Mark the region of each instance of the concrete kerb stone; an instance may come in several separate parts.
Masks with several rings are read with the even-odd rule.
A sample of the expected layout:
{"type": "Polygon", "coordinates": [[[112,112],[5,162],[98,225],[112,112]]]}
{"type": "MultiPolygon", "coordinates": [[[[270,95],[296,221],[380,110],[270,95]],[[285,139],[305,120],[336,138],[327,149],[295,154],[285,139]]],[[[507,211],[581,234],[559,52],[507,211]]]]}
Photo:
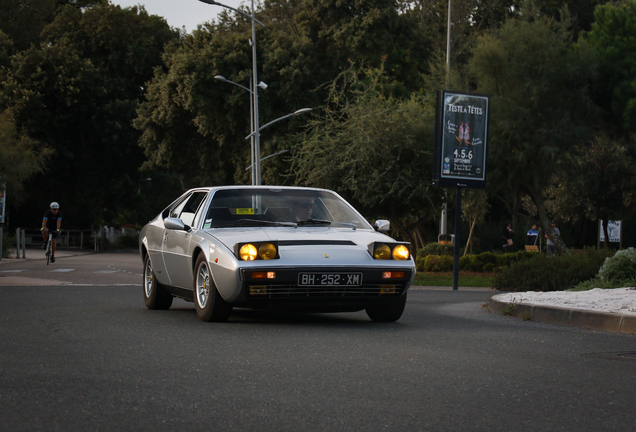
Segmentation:
{"type": "Polygon", "coordinates": [[[636,334],[636,316],[603,312],[569,309],[565,308],[518,304],[513,302],[502,302],[497,300],[491,299],[489,303],[489,308],[492,313],[500,313],[511,316],[521,317],[525,319],[551,324],[575,326],[598,330],[636,334]]]}

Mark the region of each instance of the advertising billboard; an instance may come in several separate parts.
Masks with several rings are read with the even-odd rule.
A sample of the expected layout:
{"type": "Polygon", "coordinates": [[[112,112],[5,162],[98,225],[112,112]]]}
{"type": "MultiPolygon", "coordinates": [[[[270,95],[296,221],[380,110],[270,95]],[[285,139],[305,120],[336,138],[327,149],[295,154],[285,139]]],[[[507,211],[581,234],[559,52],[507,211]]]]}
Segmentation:
{"type": "Polygon", "coordinates": [[[486,188],[486,173],[489,107],[489,97],[484,95],[455,92],[443,90],[438,93],[436,128],[436,138],[435,149],[433,183],[439,186],[448,187],[486,188]]]}

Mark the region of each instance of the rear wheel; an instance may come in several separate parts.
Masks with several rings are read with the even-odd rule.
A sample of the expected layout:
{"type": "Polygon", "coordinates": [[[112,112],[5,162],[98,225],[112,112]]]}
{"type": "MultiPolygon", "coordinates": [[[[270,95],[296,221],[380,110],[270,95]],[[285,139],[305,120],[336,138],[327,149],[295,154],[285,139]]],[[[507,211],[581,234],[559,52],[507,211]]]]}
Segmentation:
{"type": "Polygon", "coordinates": [[[400,319],[403,313],[406,304],[407,294],[403,294],[400,298],[396,299],[384,300],[375,302],[366,308],[365,310],[370,319],[376,322],[394,322],[400,319]]]}
{"type": "Polygon", "coordinates": [[[144,260],[143,285],[144,302],[149,309],[162,310],[169,309],[173,301],[173,296],[165,290],[165,288],[157,282],[152,266],[152,262],[147,254],[144,260]]]}
{"type": "Polygon", "coordinates": [[[193,284],[195,308],[200,319],[204,321],[224,322],[228,320],[231,314],[233,307],[222,298],[212,280],[210,273],[208,264],[202,252],[197,259],[195,266],[195,272],[193,284]]]}

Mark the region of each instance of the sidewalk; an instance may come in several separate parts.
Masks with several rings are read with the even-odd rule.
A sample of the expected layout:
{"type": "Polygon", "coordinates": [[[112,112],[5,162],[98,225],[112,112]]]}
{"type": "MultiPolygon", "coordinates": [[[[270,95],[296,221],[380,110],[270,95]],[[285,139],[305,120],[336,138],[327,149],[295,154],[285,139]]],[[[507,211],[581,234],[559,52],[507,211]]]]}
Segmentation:
{"type": "MultiPolygon", "coordinates": [[[[27,247],[24,254],[25,258],[22,258],[22,250],[21,253],[20,258],[15,257],[8,257],[10,258],[3,257],[1,261],[3,262],[6,261],[11,262],[35,260],[46,260],[45,251],[38,247],[27,247]]],[[[80,250],[78,249],[71,249],[67,250],[64,248],[59,248],[56,250],[55,257],[58,258],[75,256],[79,256],[102,253],[105,251],[95,251],[87,249],[80,250]]]]}
{"type": "MultiPolygon", "coordinates": [[[[586,299],[580,299],[590,291],[581,292],[566,292],[573,299],[578,296],[580,301],[576,303],[565,298],[555,300],[550,304],[539,304],[540,300],[525,299],[521,298],[525,293],[513,293],[494,295],[489,302],[489,308],[491,312],[511,316],[519,317],[525,320],[537,321],[551,324],[575,326],[596,330],[636,334],[636,314],[628,313],[611,313],[612,308],[608,306],[604,310],[592,310],[592,302],[587,309],[585,305],[586,299]],[[575,304],[579,307],[566,307],[575,304]],[[519,295],[519,299],[514,297],[519,295]]],[[[526,293],[534,295],[549,295],[552,293],[526,293]]],[[[633,296],[631,291],[625,291],[630,294],[630,299],[636,297],[636,290],[633,296]]],[[[612,290],[601,290],[612,295],[612,290]]],[[[598,304],[593,307],[598,309],[598,304]]]]}

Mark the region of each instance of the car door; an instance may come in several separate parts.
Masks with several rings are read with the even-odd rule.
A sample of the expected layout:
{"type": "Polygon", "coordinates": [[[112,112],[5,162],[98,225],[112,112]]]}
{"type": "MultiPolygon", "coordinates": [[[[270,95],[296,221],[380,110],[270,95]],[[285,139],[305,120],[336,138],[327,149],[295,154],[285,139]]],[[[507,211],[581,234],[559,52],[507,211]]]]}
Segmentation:
{"type": "MultiPolygon", "coordinates": [[[[165,229],[163,243],[163,257],[166,270],[173,286],[187,288],[191,288],[192,284],[192,274],[190,250],[190,244],[193,234],[193,230],[179,230],[165,229]]],[[[185,225],[190,226],[194,223],[195,217],[199,208],[207,195],[207,191],[195,191],[171,211],[169,216],[181,219],[185,225]]]]}

